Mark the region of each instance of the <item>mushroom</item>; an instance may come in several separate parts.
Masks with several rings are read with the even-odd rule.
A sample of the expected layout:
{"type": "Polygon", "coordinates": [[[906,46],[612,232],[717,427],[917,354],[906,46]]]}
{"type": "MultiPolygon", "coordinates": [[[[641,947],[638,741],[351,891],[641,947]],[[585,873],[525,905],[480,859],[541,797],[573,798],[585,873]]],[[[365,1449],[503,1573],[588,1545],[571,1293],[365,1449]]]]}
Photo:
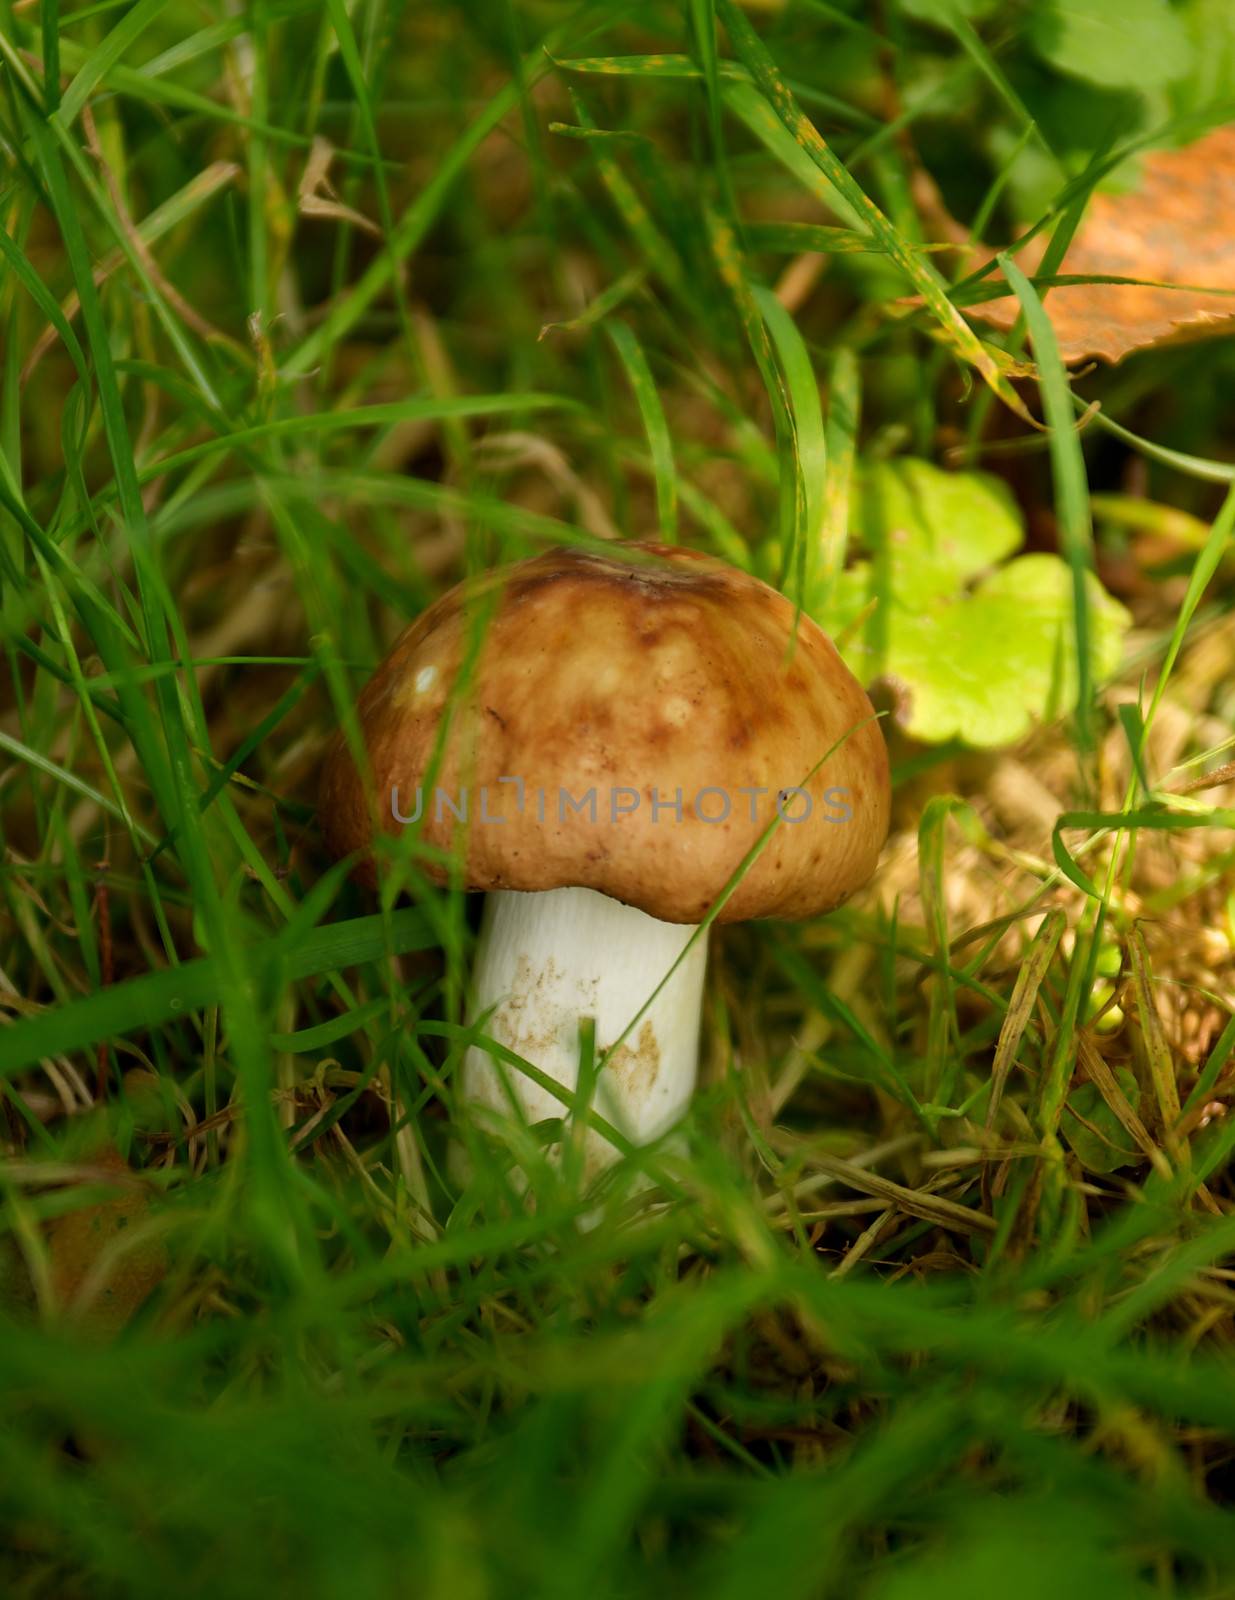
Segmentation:
{"type": "MultiPolygon", "coordinates": [[[[888,755],[869,701],[826,635],[780,593],[737,569],[686,548],[629,543],[603,555],[566,548],[526,560],[450,590],[402,634],[359,698],[358,713],[383,830],[418,824],[422,842],[456,859],[465,887],[488,894],[472,982],[472,1016],[486,1033],[569,1091],[577,1085],[581,1020],[593,1018],[598,1075],[593,1106],[635,1144],[653,1141],[682,1117],[695,1084],[708,912],[721,900],[715,921],[811,917],[837,907],[870,877],[887,830],[890,798],[888,755]]],[[[346,742],[339,738],[325,763],[320,812],[328,843],[339,855],[361,852],[357,876],[374,882],[373,809],[346,742]]],[[[463,1094],[468,1102],[509,1115],[513,1096],[530,1123],[564,1114],[560,1099],[474,1044],[463,1061],[463,1094]]],[[[617,1153],[594,1129],[585,1140],[588,1171],[600,1171],[617,1153]]]]}

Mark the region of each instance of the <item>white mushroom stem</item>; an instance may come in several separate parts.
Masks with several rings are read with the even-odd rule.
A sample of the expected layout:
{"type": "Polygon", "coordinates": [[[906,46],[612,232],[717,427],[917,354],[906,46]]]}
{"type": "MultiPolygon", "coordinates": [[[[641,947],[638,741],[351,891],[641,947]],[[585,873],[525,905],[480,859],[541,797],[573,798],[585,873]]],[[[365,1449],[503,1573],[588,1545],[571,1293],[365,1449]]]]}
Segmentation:
{"type": "MultiPolygon", "coordinates": [[[[472,1013],[486,1035],[511,1049],[570,1091],[575,1089],[579,1071],[581,1019],[594,1019],[597,1063],[618,1040],[622,1041],[597,1077],[591,1103],[594,1109],[635,1143],[650,1143],[680,1119],[690,1100],[696,1077],[702,989],[706,962],[706,935],[700,936],[659,992],[655,993],[697,930],[695,926],[666,923],[597,892],[577,887],[534,893],[503,891],[488,894],[473,981],[472,1013]]],[[[462,1068],[464,1093],[468,1101],[510,1117],[512,1092],[529,1123],[568,1115],[563,1103],[514,1067],[501,1066],[483,1047],[471,1047],[462,1068]]],[[[618,1158],[612,1143],[593,1130],[587,1140],[588,1169],[594,1173],[618,1158]]]]}

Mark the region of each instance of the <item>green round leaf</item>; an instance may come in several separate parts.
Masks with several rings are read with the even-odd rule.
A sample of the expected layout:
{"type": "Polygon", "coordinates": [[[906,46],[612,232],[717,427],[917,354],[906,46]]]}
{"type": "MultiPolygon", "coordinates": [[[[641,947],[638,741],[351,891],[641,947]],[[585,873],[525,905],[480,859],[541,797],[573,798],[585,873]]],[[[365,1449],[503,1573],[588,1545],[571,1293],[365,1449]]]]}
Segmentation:
{"type": "MultiPolygon", "coordinates": [[[[1107,1173],[1138,1162],[1143,1156],[1133,1147],[1129,1134],[1103,1098],[1097,1086],[1091,1082],[1084,1082],[1072,1090],[1065,1105],[1060,1130],[1084,1167],[1095,1173],[1107,1173]]],[[[1134,1074],[1127,1067],[1117,1067],[1112,1070],[1120,1089],[1134,1110],[1139,1106],[1140,1091],[1134,1074]]]]}
{"type": "Polygon", "coordinates": [[[890,565],[897,599],[912,605],[939,595],[953,596],[962,583],[1016,551],[1024,540],[1019,516],[1010,492],[1001,481],[983,473],[948,473],[928,462],[910,457],[867,465],[861,476],[859,499],[861,522],[867,547],[876,553],[876,563],[890,565]]]}
{"type": "MultiPolygon", "coordinates": [[[[898,721],[915,737],[929,743],[957,738],[982,749],[1005,746],[1023,737],[1035,722],[1065,715],[1075,703],[1078,681],[1072,578],[1063,560],[1038,552],[995,565],[1021,546],[1023,535],[1013,502],[1004,485],[982,474],[946,473],[926,462],[908,459],[867,467],[862,484],[862,530],[871,559],[860,561],[839,576],[824,619],[833,632],[846,636],[843,654],[862,681],[888,677],[898,687],[898,721]]],[[[1129,616],[1090,573],[1086,578],[1091,679],[1099,682],[1117,669],[1129,616]]]]}
{"type": "Polygon", "coordinates": [[[1030,37],[1039,54],[1059,70],[1102,86],[1148,90],[1162,87],[1184,76],[1193,65],[1193,49],[1185,22],[1167,0],[1053,0],[1034,9],[1030,23],[1030,37]]]}

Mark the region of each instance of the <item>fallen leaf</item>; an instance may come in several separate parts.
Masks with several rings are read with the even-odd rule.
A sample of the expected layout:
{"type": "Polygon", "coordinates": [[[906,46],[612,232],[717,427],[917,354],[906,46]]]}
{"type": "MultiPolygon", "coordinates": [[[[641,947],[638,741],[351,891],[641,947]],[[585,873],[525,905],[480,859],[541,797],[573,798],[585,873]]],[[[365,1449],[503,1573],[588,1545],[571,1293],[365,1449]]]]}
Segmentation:
{"type": "MultiPolygon", "coordinates": [[[[1133,351],[1166,342],[1228,333],[1235,329],[1235,125],[1226,125],[1184,148],[1155,150],[1142,159],[1139,187],[1130,194],[1095,193],[1059,271],[1063,275],[1130,277],[1148,281],[1136,285],[1092,283],[1056,285],[1044,299],[1065,362],[1074,363],[1097,356],[1114,364],[1133,351]]],[[[1006,296],[966,308],[968,315],[1007,330],[1016,321],[1020,303],[1006,296]]],[[[1046,244],[1037,239],[1017,257],[1025,270],[1036,270],[1046,244]]]]}

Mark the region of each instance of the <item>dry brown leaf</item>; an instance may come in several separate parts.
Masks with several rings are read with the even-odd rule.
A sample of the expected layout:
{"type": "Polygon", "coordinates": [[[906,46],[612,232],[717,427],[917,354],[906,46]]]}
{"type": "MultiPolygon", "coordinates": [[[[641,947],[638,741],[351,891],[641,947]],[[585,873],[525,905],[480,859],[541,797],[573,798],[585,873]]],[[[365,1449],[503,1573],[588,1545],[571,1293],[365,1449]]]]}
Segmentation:
{"type": "MultiPolygon", "coordinates": [[[[1062,274],[1134,277],[1165,285],[1200,285],[1203,289],[1103,284],[1061,285],[1051,288],[1044,301],[1065,362],[1074,363],[1096,356],[1115,363],[1131,352],[1156,344],[1230,332],[1235,326],[1235,125],[1227,125],[1184,148],[1152,151],[1142,159],[1139,188],[1128,194],[1095,193],[1060,269],[1062,274]],[[1203,292],[1208,288],[1233,291],[1227,295],[1203,292]]],[[[967,315],[1007,329],[1015,322],[1020,306],[1014,297],[1007,296],[967,308],[967,315]]],[[[1017,257],[1024,269],[1035,271],[1045,243],[1037,239],[1017,257]]]]}

